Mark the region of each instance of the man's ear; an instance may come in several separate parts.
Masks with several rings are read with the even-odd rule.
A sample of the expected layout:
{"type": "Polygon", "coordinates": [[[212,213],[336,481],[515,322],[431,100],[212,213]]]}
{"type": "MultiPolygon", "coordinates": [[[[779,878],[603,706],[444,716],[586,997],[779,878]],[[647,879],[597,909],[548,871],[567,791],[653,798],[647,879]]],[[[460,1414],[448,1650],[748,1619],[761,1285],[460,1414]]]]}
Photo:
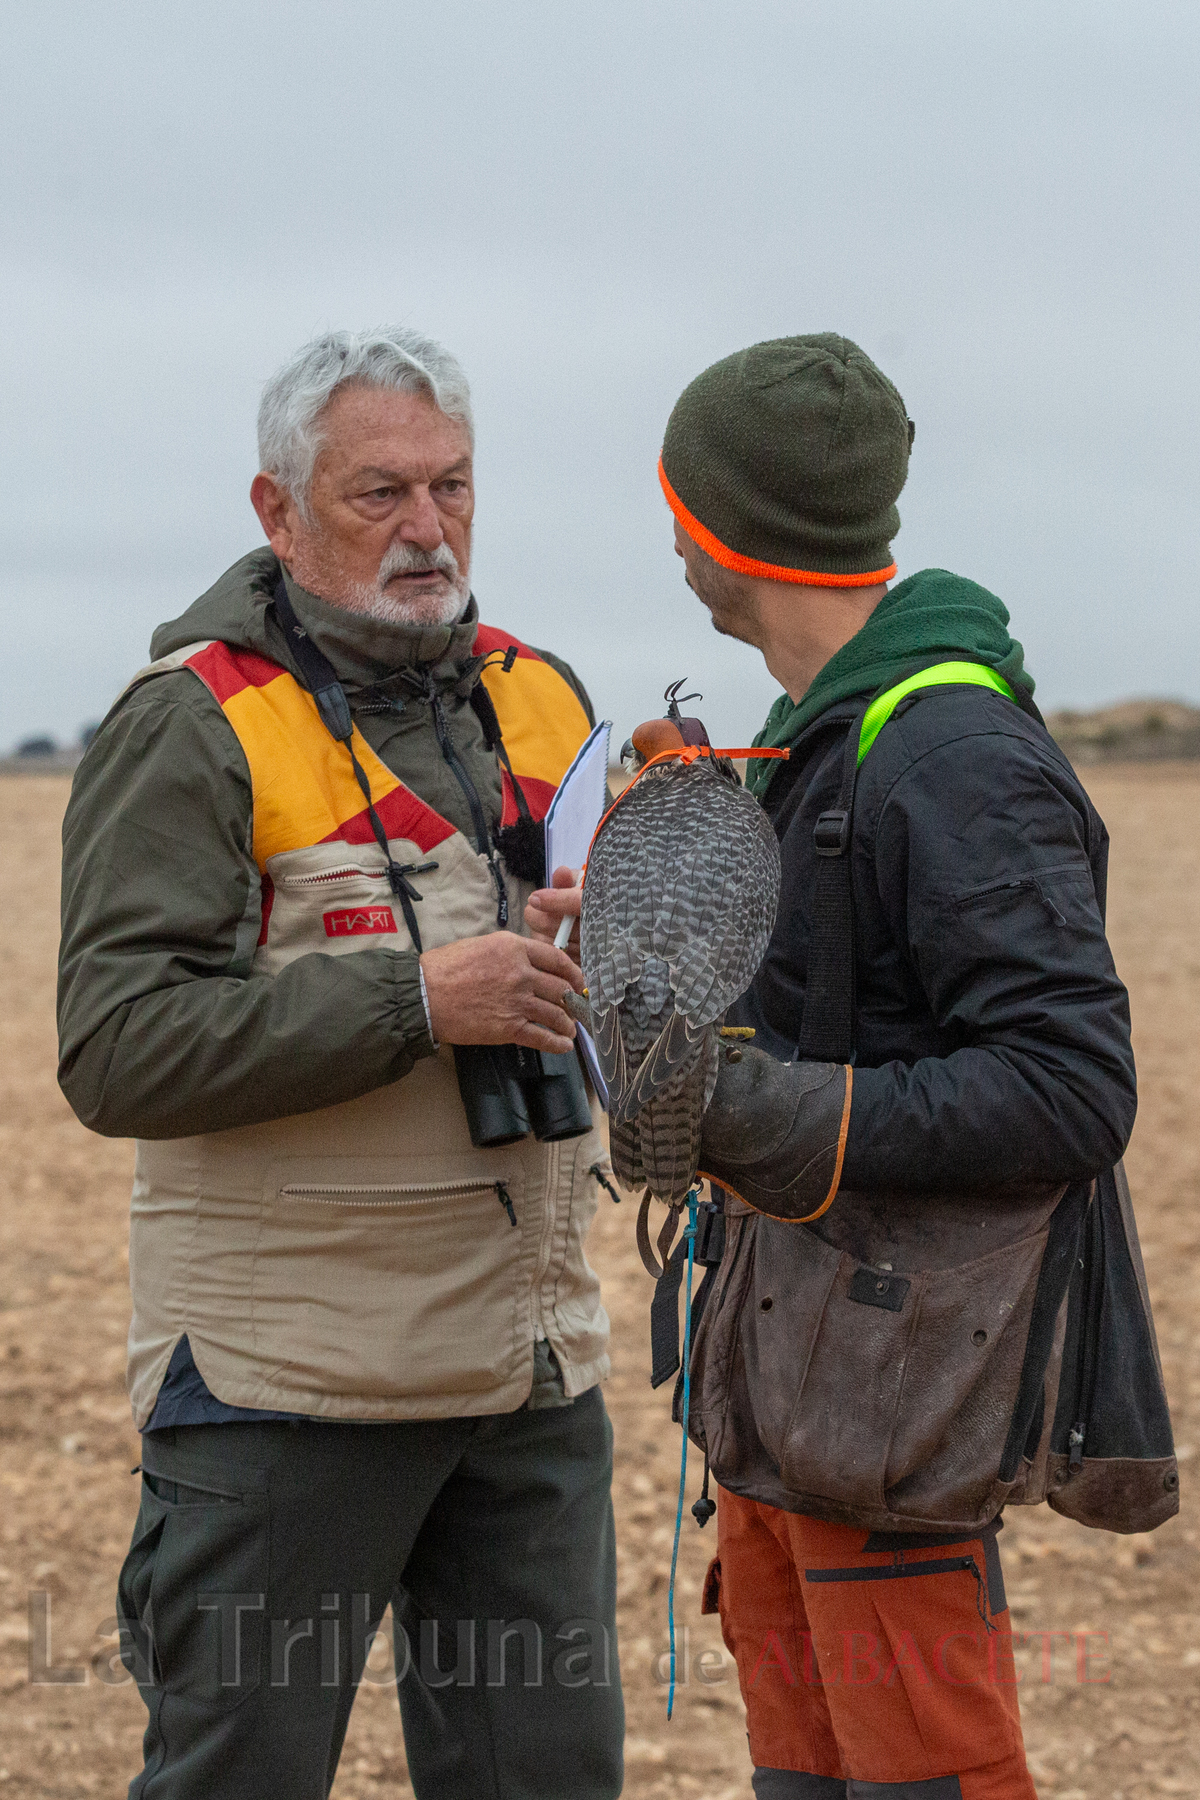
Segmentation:
{"type": "Polygon", "coordinates": [[[263,471],[253,479],[250,492],[251,501],[272,549],[281,562],[286,563],[290,560],[295,544],[293,524],[295,505],[290,493],[263,471]]]}

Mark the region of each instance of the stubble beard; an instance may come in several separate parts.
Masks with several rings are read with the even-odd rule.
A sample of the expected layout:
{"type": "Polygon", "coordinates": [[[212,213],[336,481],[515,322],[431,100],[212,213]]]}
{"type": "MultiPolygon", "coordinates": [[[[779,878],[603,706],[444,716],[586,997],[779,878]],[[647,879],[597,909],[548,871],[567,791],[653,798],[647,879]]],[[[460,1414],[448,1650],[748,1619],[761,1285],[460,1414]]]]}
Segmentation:
{"type": "Polygon", "coordinates": [[[685,579],[709,612],[712,624],[717,633],[746,643],[757,644],[757,615],[752,598],[746,591],[739,577],[713,563],[697,580],[689,573],[685,579]]]}

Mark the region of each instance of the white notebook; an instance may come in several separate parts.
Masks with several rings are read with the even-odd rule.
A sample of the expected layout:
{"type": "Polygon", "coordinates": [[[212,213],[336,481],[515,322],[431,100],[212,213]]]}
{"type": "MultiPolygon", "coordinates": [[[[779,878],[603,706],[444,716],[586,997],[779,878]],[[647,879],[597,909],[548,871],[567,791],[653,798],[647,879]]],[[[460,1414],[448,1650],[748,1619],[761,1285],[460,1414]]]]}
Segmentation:
{"type": "MultiPolygon", "coordinates": [[[[548,882],[556,868],[564,866],[578,870],[584,864],[594,831],[610,800],[607,780],[612,722],[604,719],[597,725],[581,747],[553,797],[545,819],[546,868],[548,882]]],[[[590,1076],[601,1104],[607,1108],[608,1092],[599,1067],[593,1041],[582,1026],[577,1026],[577,1038],[590,1076]]]]}

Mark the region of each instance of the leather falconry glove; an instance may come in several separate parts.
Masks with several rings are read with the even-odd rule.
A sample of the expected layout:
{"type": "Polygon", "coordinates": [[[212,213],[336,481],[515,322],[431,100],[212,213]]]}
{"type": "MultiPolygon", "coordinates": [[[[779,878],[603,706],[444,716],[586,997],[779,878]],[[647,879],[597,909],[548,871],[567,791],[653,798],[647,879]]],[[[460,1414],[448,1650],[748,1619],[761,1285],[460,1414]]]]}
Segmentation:
{"type": "Polygon", "coordinates": [[[748,1045],[737,1061],[722,1057],[715,1090],[703,1120],[699,1171],[760,1213],[785,1222],[805,1222],[820,1216],[833,1202],[839,1187],[851,1105],[852,1071],[849,1065],[806,1061],[785,1064],[748,1045]]]}

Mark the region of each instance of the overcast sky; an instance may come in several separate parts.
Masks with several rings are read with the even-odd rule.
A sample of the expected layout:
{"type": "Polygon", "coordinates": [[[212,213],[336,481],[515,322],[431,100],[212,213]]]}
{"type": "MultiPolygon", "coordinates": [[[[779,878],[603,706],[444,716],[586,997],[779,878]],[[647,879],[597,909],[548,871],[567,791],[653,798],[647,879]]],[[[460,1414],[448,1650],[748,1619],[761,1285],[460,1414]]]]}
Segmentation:
{"type": "Polygon", "coordinates": [[[902,576],[933,563],[974,577],[1005,598],[1045,707],[1156,693],[1200,700],[1195,564],[1200,546],[1196,6],[1192,3],[976,4],[969,0],[648,0],[595,3],[323,4],[312,0],[66,5],[4,2],[0,87],[1,254],[0,749],[35,731],[71,738],[143,662],[152,625],[175,614],[261,536],[248,500],[260,384],[295,345],[325,326],[410,322],[449,343],[472,377],[478,422],[476,590],[484,617],[570,657],[622,737],[680,674],[705,691],[704,716],[725,742],[755,731],[776,690],[752,651],[716,638],[682,580],[654,470],[664,422],[681,387],[711,360],[764,337],[831,328],[857,339],[896,381],[918,426],[896,553],[902,576]]]}

